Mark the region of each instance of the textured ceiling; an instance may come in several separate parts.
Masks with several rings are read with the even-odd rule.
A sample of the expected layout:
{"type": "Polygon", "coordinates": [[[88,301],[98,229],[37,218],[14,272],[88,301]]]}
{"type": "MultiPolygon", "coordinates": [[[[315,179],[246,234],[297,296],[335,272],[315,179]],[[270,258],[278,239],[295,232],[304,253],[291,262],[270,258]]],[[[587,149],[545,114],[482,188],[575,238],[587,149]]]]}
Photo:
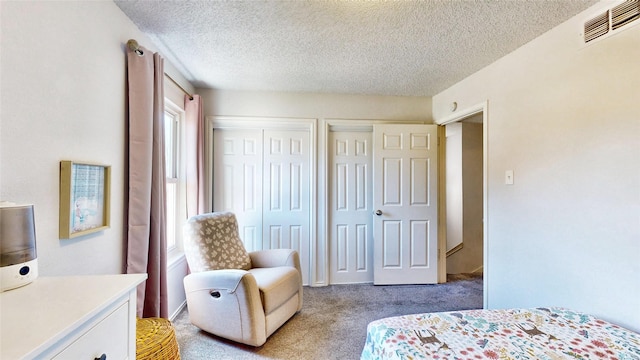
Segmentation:
{"type": "Polygon", "coordinates": [[[145,33],[150,37],[162,55],[178,68],[193,85],[200,88],[418,96],[433,96],[594,4],[598,0],[548,0],[468,1],[464,0],[390,1],[128,1],[115,0],[116,5],[145,33]]]}

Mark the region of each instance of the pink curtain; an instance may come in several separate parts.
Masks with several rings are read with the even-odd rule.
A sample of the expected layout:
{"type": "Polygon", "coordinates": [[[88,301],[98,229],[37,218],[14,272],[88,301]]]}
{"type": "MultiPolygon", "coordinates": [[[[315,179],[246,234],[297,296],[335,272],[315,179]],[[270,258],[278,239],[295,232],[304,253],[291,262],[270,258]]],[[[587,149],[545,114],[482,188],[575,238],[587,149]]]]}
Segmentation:
{"type": "Polygon", "coordinates": [[[165,193],[166,189],[164,141],[164,95],[163,86],[164,74],[162,57],[141,47],[142,55],[127,48],[128,123],[128,175],[127,244],[127,273],[148,273],[148,280],[137,288],[137,316],[142,317],[159,317],[168,318],[166,266],[167,262],[165,225],[166,213],[165,193]]]}
{"type": "Polygon", "coordinates": [[[184,101],[186,124],[186,180],[187,202],[187,214],[188,218],[206,212],[205,193],[204,158],[204,121],[201,96],[193,94],[193,99],[186,95],[184,101]]]}

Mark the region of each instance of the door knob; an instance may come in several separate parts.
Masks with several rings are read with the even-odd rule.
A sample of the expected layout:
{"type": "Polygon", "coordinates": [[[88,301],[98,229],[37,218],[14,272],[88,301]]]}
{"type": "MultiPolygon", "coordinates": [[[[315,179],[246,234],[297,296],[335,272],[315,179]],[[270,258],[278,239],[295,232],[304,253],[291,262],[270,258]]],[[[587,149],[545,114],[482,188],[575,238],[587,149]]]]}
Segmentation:
{"type": "Polygon", "coordinates": [[[382,215],[382,211],[380,210],[376,210],[375,213],[375,215],[380,216],[382,215]]]}

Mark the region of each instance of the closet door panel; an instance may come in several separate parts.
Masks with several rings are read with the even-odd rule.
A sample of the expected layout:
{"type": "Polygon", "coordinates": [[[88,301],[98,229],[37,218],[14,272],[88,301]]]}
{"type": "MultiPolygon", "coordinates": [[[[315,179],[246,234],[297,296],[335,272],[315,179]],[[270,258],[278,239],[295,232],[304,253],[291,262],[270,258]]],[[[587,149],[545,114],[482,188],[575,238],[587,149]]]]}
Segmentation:
{"type": "Polygon", "coordinates": [[[213,174],[213,205],[214,211],[230,211],[235,213],[239,224],[239,233],[248,251],[263,250],[262,223],[262,183],[263,173],[262,160],[262,130],[241,130],[215,129],[213,133],[213,151],[214,155],[213,174]]]}
{"type": "Polygon", "coordinates": [[[331,131],[329,135],[329,146],[327,150],[329,157],[329,217],[330,283],[337,284],[369,282],[373,281],[373,259],[372,200],[371,181],[372,177],[371,168],[372,132],[348,131],[331,131]]]}
{"type": "Polygon", "coordinates": [[[303,282],[307,285],[309,272],[310,194],[310,144],[308,131],[278,130],[264,130],[263,166],[264,178],[263,203],[267,205],[263,210],[263,226],[264,232],[263,247],[274,248],[289,248],[297,250],[300,255],[303,274],[303,282]]]}

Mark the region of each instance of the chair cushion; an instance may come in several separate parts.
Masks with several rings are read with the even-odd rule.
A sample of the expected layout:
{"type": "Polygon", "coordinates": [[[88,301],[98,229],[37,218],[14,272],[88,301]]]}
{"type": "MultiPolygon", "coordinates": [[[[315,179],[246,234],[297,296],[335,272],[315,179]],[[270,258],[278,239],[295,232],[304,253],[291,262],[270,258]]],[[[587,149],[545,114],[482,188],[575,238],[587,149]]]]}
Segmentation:
{"type": "Polygon", "coordinates": [[[267,268],[258,268],[250,269],[249,272],[255,277],[259,290],[264,310],[267,315],[279,307],[283,304],[299,291],[300,287],[300,275],[296,268],[287,266],[267,268]]]}
{"type": "Polygon", "coordinates": [[[234,214],[229,212],[211,213],[193,216],[187,222],[185,226],[184,248],[188,263],[192,272],[226,269],[238,269],[247,270],[251,268],[251,260],[238,234],[238,225],[234,214]]]}

